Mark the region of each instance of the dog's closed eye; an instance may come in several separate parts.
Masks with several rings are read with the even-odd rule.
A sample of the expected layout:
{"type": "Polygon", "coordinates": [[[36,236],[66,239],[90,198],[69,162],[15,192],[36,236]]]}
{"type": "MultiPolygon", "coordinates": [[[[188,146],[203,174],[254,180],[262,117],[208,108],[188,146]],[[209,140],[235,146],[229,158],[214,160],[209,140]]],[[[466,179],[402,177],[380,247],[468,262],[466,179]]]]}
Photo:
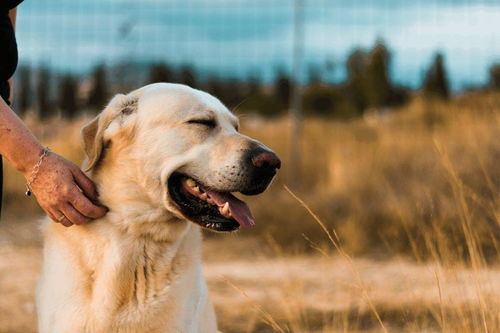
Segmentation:
{"type": "Polygon", "coordinates": [[[211,128],[215,128],[216,127],[216,123],[214,119],[193,119],[186,122],[189,124],[196,124],[206,126],[211,128]]]}
{"type": "Polygon", "coordinates": [[[124,115],[129,115],[133,113],[134,112],[134,108],[129,106],[126,107],[121,110],[121,113],[124,115]]]}

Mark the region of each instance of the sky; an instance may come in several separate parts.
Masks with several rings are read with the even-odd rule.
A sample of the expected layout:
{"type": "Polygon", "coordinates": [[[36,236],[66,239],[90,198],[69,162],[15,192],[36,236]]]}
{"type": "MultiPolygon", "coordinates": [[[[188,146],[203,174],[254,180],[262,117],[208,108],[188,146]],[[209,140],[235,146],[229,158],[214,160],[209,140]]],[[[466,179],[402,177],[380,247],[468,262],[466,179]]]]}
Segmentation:
{"type": "MultiPolygon", "coordinates": [[[[84,73],[97,63],[135,62],[140,63],[164,61],[174,65],[191,65],[201,71],[225,77],[245,77],[257,75],[269,80],[274,76],[278,67],[290,70],[292,62],[293,30],[293,0],[26,0],[19,7],[17,31],[21,63],[36,65],[44,64],[63,72],[75,72],[84,73]]],[[[304,0],[304,74],[311,64],[321,66],[323,77],[330,81],[340,81],[345,77],[344,62],[354,47],[371,48],[378,38],[382,38],[392,52],[391,76],[396,82],[415,88],[420,86],[424,73],[436,51],[443,52],[453,90],[486,83],[488,76],[488,66],[500,60],[500,0],[413,0],[304,0]]]]}

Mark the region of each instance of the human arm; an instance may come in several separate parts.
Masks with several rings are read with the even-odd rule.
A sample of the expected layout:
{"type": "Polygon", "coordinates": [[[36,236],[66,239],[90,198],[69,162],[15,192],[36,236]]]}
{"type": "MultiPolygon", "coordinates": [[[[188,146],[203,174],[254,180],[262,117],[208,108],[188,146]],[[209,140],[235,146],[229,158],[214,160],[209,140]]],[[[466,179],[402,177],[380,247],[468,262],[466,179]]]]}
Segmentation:
{"type": "MultiPolygon", "coordinates": [[[[32,191],[35,195],[39,204],[55,222],[63,215],[67,217],[61,221],[63,225],[68,226],[85,223],[93,219],[101,217],[107,212],[106,208],[94,204],[97,200],[97,193],[93,182],[73,163],[54,153],[49,153],[43,160],[36,177],[31,186],[32,191]]],[[[26,179],[30,178],[32,170],[41,157],[44,148],[30,131],[5,102],[1,97],[0,99],[0,152],[26,179]]]]}

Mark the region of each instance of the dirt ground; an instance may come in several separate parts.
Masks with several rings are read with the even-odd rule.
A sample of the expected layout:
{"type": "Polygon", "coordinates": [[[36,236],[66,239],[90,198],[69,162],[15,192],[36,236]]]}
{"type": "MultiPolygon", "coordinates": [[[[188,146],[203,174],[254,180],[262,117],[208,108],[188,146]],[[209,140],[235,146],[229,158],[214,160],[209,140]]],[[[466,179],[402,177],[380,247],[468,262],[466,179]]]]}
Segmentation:
{"type": "MultiPolygon", "coordinates": [[[[265,251],[261,241],[244,238],[240,235],[219,235],[205,241],[205,263],[204,270],[216,309],[221,329],[226,332],[270,332],[274,331],[293,332],[308,331],[327,332],[340,330],[353,331],[371,330],[376,331],[400,327],[414,331],[422,331],[425,326],[427,331],[442,330],[444,324],[443,307],[457,308],[457,314],[470,314],[468,310],[487,306],[487,316],[500,321],[500,269],[479,270],[452,268],[445,268],[438,265],[413,263],[402,259],[381,260],[363,259],[350,260],[344,257],[324,255],[308,256],[303,255],[287,256],[265,251]],[[408,318],[407,311],[428,314],[408,318]],[[376,312],[382,317],[383,324],[378,323],[376,312]]],[[[36,332],[36,310],[34,304],[34,292],[41,259],[41,245],[36,221],[17,222],[3,220],[0,226],[0,333],[25,333],[36,332]]]]}

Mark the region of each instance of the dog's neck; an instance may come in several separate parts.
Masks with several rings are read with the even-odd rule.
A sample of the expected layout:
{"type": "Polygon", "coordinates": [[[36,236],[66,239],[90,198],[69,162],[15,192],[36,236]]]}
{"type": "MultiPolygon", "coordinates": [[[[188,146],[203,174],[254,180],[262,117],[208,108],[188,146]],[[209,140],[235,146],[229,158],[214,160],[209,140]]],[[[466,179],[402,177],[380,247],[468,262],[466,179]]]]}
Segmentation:
{"type": "Polygon", "coordinates": [[[92,313],[92,321],[96,332],[119,331],[111,326],[111,318],[119,317],[126,313],[126,321],[133,325],[134,332],[147,331],[156,332],[155,327],[171,327],[170,331],[188,331],[183,328],[190,321],[183,317],[182,305],[188,303],[198,303],[200,297],[207,297],[201,272],[201,234],[199,228],[190,223],[180,224],[177,233],[177,238],[167,241],[154,241],[148,236],[135,237],[129,233],[124,233],[110,223],[112,216],[107,216],[101,225],[97,225],[93,237],[79,237],[88,239],[82,252],[83,262],[89,264],[82,270],[78,271],[77,276],[82,275],[83,279],[74,284],[89,287],[89,307],[100,311],[92,313]],[[88,272],[92,272],[89,279],[88,272]]]}
{"type": "MultiPolygon", "coordinates": [[[[192,275],[203,280],[201,273],[193,275],[192,271],[201,271],[201,233],[198,227],[187,221],[178,219],[165,209],[155,204],[145,194],[144,184],[135,181],[132,175],[121,172],[117,166],[106,164],[106,170],[99,170],[91,175],[100,193],[100,199],[110,210],[105,217],[95,222],[96,233],[107,245],[103,247],[104,252],[98,255],[113,263],[110,270],[104,271],[90,265],[100,275],[95,277],[95,287],[101,284],[107,286],[95,292],[93,302],[106,305],[99,308],[106,308],[111,313],[103,314],[108,316],[119,309],[122,304],[137,305],[141,304],[147,308],[148,304],[164,300],[169,313],[175,314],[179,310],[167,300],[172,299],[182,300],[199,294],[181,293],[169,287],[174,283],[178,285],[186,285],[189,290],[198,288],[201,283],[192,279],[192,275]],[[118,299],[109,295],[121,295],[118,299]]],[[[103,260],[93,260],[89,257],[89,262],[102,262],[103,260]]]]}
{"type": "Polygon", "coordinates": [[[166,241],[170,242],[179,239],[185,232],[188,222],[177,217],[166,209],[160,197],[150,189],[160,187],[159,181],[153,180],[141,180],[137,171],[132,168],[124,168],[123,164],[131,165],[132,161],[118,161],[114,159],[113,163],[107,162],[100,167],[91,171],[90,176],[94,181],[99,192],[99,199],[109,210],[105,218],[123,232],[132,237],[149,237],[155,241],[162,242],[166,241]]]}

